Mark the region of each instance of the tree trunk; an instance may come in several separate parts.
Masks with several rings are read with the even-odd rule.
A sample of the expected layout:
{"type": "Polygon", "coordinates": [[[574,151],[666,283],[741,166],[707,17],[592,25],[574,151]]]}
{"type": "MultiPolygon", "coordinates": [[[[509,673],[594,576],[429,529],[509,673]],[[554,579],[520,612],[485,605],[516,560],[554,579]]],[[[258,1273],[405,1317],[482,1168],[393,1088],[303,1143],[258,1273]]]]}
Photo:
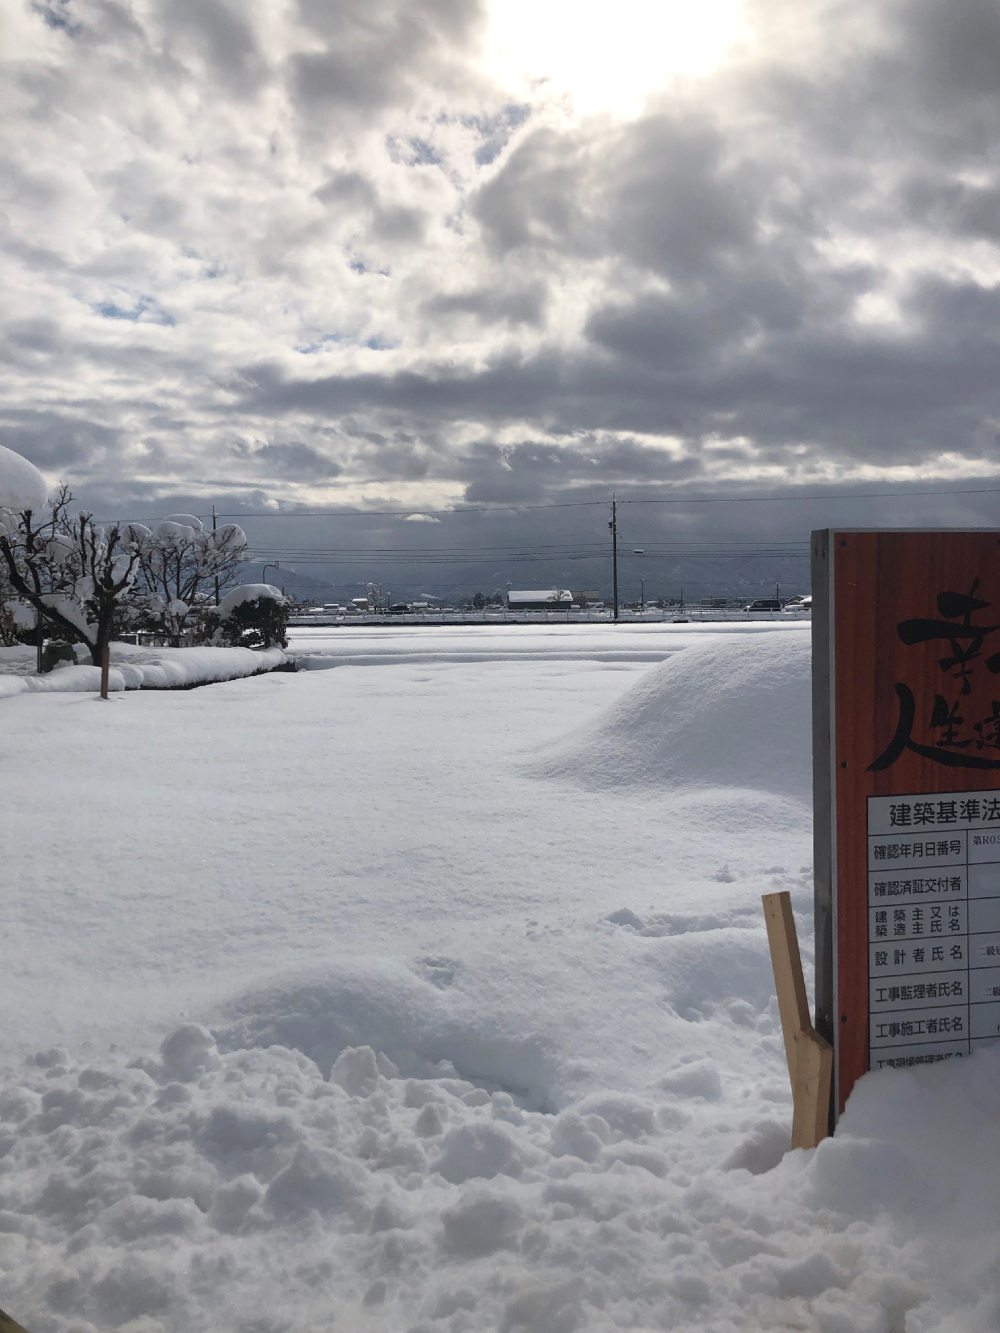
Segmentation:
{"type": "Polygon", "coordinates": [[[96,641],[91,650],[92,663],[102,669],[102,697],[107,697],[105,672],[109,658],[109,648],[113,626],[113,604],[109,604],[106,599],[102,597],[99,607],[96,641]]]}

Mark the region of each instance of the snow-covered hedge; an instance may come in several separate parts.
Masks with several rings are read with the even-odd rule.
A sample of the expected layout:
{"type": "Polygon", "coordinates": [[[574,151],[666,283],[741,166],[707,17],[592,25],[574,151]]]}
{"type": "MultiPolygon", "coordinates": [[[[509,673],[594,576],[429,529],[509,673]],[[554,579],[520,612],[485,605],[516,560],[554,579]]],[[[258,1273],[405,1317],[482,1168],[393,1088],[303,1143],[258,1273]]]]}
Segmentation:
{"type": "Polygon", "coordinates": [[[247,602],[263,599],[286,605],[287,600],[282,592],[274,585],[260,583],[258,584],[242,584],[234,588],[223,597],[219,604],[217,612],[221,619],[229,618],[237,607],[247,602]]]}
{"type": "MultiPolygon", "coordinates": [[[[197,647],[188,649],[166,650],[159,656],[141,663],[120,662],[109,670],[109,691],[138,689],[176,689],[241,678],[270,671],[290,660],[279,648],[263,649],[197,647]]],[[[68,665],[59,667],[45,676],[0,676],[0,698],[28,692],[88,692],[100,689],[100,669],[94,666],[68,665]]]]}

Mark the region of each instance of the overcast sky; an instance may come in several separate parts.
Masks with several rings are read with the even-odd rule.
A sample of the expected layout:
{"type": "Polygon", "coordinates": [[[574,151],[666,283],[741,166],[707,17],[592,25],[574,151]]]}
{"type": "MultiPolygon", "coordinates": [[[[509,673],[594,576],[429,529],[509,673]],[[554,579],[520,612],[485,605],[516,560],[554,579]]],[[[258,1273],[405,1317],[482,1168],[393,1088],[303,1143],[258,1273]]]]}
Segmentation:
{"type": "MultiPolygon", "coordinates": [[[[7,0],[3,10],[0,194],[2,385],[0,437],[108,518],[193,510],[390,509],[413,515],[464,507],[674,496],[787,495],[1000,487],[1000,9],[995,0],[601,0],[412,0],[7,0]]],[[[796,541],[826,523],[997,524],[999,494],[948,497],[627,508],[627,544],[796,541]]],[[[607,538],[604,507],[412,519],[246,521],[252,540],[268,549],[362,545],[582,550],[607,538]]],[[[485,551],[484,580],[510,569],[485,551]]]]}

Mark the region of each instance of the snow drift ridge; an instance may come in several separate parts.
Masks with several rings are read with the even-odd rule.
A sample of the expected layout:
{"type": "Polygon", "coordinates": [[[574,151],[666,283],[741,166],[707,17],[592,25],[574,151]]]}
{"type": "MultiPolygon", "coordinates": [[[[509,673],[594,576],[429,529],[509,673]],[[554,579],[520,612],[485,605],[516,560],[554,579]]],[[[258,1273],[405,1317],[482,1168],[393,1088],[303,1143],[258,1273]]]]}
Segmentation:
{"type": "Polygon", "coordinates": [[[731,642],[684,649],[647,673],[595,721],[548,748],[526,768],[531,776],[569,781],[588,788],[714,786],[762,790],[806,800],[810,790],[810,643],[808,634],[784,631],[746,636],[735,653],[731,642]]]}

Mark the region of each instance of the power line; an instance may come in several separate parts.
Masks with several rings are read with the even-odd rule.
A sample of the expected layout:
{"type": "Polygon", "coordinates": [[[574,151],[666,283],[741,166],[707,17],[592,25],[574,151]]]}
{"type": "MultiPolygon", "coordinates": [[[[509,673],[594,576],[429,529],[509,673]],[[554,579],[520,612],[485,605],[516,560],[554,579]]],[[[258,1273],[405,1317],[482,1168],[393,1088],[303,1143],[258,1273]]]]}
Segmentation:
{"type": "MultiPolygon", "coordinates": [[[[791,492],[780,494],[717,496],[677,496],[634,499],[618,499],[618,505],[667,505],[801,501],[811,502],[972,495],[1000,494],[999,486],[937,489],[903,489],[873,492],[838,492],[799,494],[791,492]]],[[[267,517],[272,518],[406,517],[413,513],[431,516],[454,516],[463,514],[515,512],[602,506],[609,504],[605,499],[588,501],[478,506],[458,506],[442,509],[400,508],[388,510],[274,511],[244,511],[218,515],[225,518],[267,517]]]]}
{"type": "Polygon", "coordinates": [[[886,498],[897,498],[983,494],[1000,494],[1000,487],[976,487],[974,488],[935,490],[906,490],[864,493],[841,493],[810,495],[787,494],[781,495],[635,499],[618,501],[622,504],[644,505],[649,504],[698,504],[784,501],[788,500],[805,501],[844,500],[886,498]]]}
{"type": "Polygon", "coordinates": [[[411,515],[429,516],[482,513],[494,513],[604,506],[608,502],[603,500],[574,502],[549,502],[541,504],[474,506],[465,506],[440,509],[429,509],[414,507],[385,510],[279,511],[243,511],[224,514],[220,513],[217,517],[234,519],[250,517],[291,518],[320,517],[325,518],[386,516],[407,518],[411,515]]]}
{"type": "MultiPolygon", "coordinates": [[[[333,566],[346,565],[370,565],[376,561],[381,564],[403,564],[411,566],[451,566],[457,564],[500,564],[511,565],[537,563],[593,562],[607,558],[599,553],[568,553],[556,556],[545,553],[522,553],[504,556],[471,554],[462,556],[421,555],[417,553],[380,555],[376,557],[368,553],[340,553],[336,556],[318,555],[303,557],[278,553],[277,559],[294,561],[295,565],[333,566]]],[[[805,559],[809,550],[804,547],[800,550],[758,548],[743,550],[676,552],[657,554],[647,552],[645,559],[690,560],[709,560],[727,557],[738,558],[805,559]]],[[[269,564],[275,553],[263,550],[254,552],[252,559],[254,563],[262,562],[266,556],[269,564]]]]}
{"type": "MultiPolygon", "coordinates": [[[[799,494],[788,492],[782,494],[748,495],[650,497],[638,499],[618,499],[618,505],[683,505],[761,503],[794,501],[811,502],[939,497],[1000,494],[1000,486],[935,489],[902,489],[873,492],[838,492],[799,494]]],[[[555,501],[538,504],[521,504],[478,506],[456,506],[440,509],[426,509],[411,507],[382,510],[365,509],[312,511],[281,510],[216,512],[216,519],[275,518],[283,519],[320,518],[369,518],[376,517],[407,518],[413,515],[454,517],[469,514],[510,513],[607,506],[608,500],[555,501]]],[[[101,523],[145,521],[140,519],[99,519],[101,523]]],[[[212,515],[196,515],[206,521],[212,515]]]]}
{"type": "MultiPolygon", "coordinates": [[[[562,554],[592,554],[602,556],[606,553],[603,544],[585,543],[550,545],[544,544],[516,547],[475,546],[453,547],[345,547],[319,548],[276,546],[254,543],[254,550],[281,556],[305,558],[361,554],[369,555],[388,554],[403,554],[409,556],[434,555],[459,558],[469,552],[500,558],[506,555],[531,554],[555,558],[562,554]]],[[[633,549],[631,555],[668,556],[693,553],[704,547],[710,553],[724,554],[745,552],[749,548],[755,549],[809,551],[809,542],[803,539],[777,539],[770,541],[749,540],[721,542],[697,541],[646,545],[641,550],[633,549]]]]}

